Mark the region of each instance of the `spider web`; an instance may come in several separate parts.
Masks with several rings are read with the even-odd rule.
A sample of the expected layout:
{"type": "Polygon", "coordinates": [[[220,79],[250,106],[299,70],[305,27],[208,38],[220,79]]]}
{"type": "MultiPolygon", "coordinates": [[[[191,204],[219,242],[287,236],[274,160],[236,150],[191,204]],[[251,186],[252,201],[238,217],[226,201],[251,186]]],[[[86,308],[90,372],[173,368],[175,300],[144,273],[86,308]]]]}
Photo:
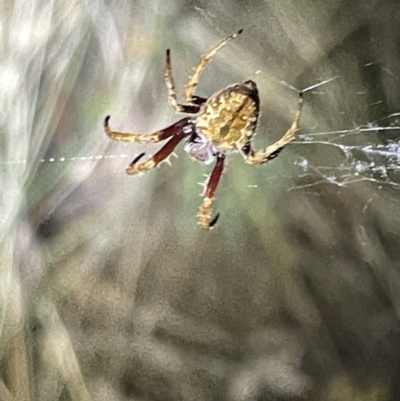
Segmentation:
{"type": "MultiPolygon", "coordinates": [[[[305,132],[301,128],[296,140],[288,146],[297,148],[297,154],[311,153],[307,156],[298,156],[293,164],[298,168],[295,173],[301,182],[307,182],[292,186],[287,190],[291,191],[314,187],[324,184],[329,184],[341,187],[345,187],[362,182],[369,182],[375,184],[379,190],[385,187],[396,190],[400,189],[400,112],[394,112],[382,118],[378,121],[371,122],[352,128],[339,130],[312,132],[305,132]],[[328,163],[324,160],[316,160],[319,148],[334,153],[334,163],[328,163]],[[310,152],[304,152],[305,147],[309,147],[310,152]]],[[[302,93],[311,92],[316,95],[321,94],[314,90],[332,81],[341,78],[337,76],[304,89],[302,93]]],[[[297,90],[285,82],[279,82],[293,90],[297,90]]],[[[267,177],[271,180],[280,178],[277,175],[267,177]]],[[[249,185],[251,189],[259,186],[249,185]]],[[[393,75],[386,67],[385,71],[393,75]]],[[[285,178],[293,178],[292,174],[285,178]]]]}
{"type": "Polygon", "coordinates": [[[312,158],[301,157],[294,163],[301,169],[301,178],[306,179],[312,177],[312,182],[291,187],[290,190],[314,187],[322,183],[327,183],[342,187],[346,187],[356,183],[369,182],[377,185],[378,190],[387,187],[397,190],[400,189],[400,113],[396,112],[388,115],[375,122],[371,122],[349,129],[303,133],[299,134],[298,139],[293,145],[300,147],[304,145],[315,147],[323,146],[328,148],[336,154],[336,165],[314,164],[312,158]]]}
{"type": "MultiPolygon", "coordinates": [[[[342,156],[342,162],[337,166],[333,167],[323,166],[313,166],[308,159],[302,158],[295,163],[303,170],[304,177],[310,174],[319,176],[321,179],[308,184],[292,187],[291,190],[315,186],[319,184],[328,182],[335,185],[342,186],[346,186],[363,181],[369,181],[378,185],[379,189],[383,186],[389,186],[395,189],[400,189],[399,181],[400,165],[400,144],[399,140],[388,139],[384,144],[376,144],[369,142],[365,145],[348,145],[341,143],[341,140],[354,135],[361,135],[364,133],[376,133],[384,131],[388,131],[391,133],[399,133],[400,128],[398,118],[396,118],[392,121],[390,126],[383,126],[372,124],[367,127],[360,127],[350,130],[346,130],[314,133],[299,135],[299,141],[295,144],[322,145],[332,147],[340,152],[342,156]],[[330,138],[325,140],[314,140],[319,137],[330,138]]],[[[393,118],[397,113],[388,117],[393,118]]]]}

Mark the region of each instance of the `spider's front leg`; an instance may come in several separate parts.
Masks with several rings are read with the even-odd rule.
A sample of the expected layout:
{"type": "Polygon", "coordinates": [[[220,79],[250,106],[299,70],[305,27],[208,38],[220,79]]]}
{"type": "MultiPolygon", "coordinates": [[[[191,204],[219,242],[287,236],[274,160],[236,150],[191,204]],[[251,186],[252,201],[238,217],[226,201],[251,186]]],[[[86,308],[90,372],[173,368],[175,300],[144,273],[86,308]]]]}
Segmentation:
{"type": "Polygon", "coordinates": [[[212,203],[215,198],[214,195],[219,182],[223,172],[224,167],[225,155],[220,153],[217,156],[217,160],[213,170],[211,174],[207,180],[205,186],[205,190],[203,194],[203,201],[200,207],[197,215],[199,218],[199,223],[203,228],[208,229],[213,227],[216,223],[219,217],[218,213],[213,219],[211,218],[212,212],[212,203]]]}
{"type": "Polygon", "coordinates": [[[126,169],[126,173],[131,175],[150,170],[158,165],[168,157],[179,143],[182,140],[189,134],[192,123],[190,118],[185,118],[179,121],[165,129],[161,130],[149,135],[143,134],[134,134],[117,132],[111,131],[108,124],[110,116],[105,119],[104,125],[106,134],[112,139],[119,141],[150,143],[159,142],[172,137],[162,148],[145,162],[139,163],[137,162],[145,155],[143,153],[136,157],[126,169]]]}
{"type": "Polygon", "coordinates": [[[190,105],[185,105],[178,103],[176,94],[175,89],[174,79],[173,79],[171,63],[170,51],[171,50],[167,49],[166,54],[166,61],[165,82],[167,90],[169,102],[176,112],[179,112],[191,114],[195,114],[200,111],[200,106],[207,100],[204,98],[196,97],[192,100],[190,105]]]}
{"type": "Polygon", "coordinates": [[[298,127],[302,110],[303,102],[302,93],[300,93],[298,103],[298,109],[295,115],[294,121],[289,129],[282,138],[273,144],[262,150],[255,152],[251,149],[250,142],[249,142],[243,147],[242,151],[244,154],[247,163],[251,164],[256,165],[262,164],[278,156],[280,152],[285,146],[296,138],[296,134],[298,127]]]}
{"type": "Polygon", "coordinates": [[[212,48],[209,52],[202,56],[198,65],[195,69],[193,75],[190,77],[185,89],[185,100],[188,102],[198,104],[196,102],[197,96],[194,96],[194,93],[198,84],[200,76],[213,56],[223,47],[231,40],[235,38],[243,32],[241,28],[239,31],[226,37],[222,41],[212,48]]]}

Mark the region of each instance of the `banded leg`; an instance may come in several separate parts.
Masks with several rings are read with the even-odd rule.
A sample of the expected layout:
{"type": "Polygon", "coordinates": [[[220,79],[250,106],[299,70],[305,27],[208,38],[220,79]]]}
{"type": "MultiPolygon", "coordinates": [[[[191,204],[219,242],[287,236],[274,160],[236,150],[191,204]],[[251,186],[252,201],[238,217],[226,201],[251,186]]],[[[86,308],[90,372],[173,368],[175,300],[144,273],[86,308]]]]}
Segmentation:
{"type": "Polygon", "coordinates": [[[241,28],[238,32],[228,36],[225,38],[218,44],[213,48],[206,54],[202,56],[199,64],[196,68],[193,74],[190,78],[186,86],[184,95],[186,102],[193,103],[193,95],[197,86],[200,76],[212,57],[224,46],[231,40],[235,38],[244,31],[241,28]]]}
{"type": "Polygon", "coordinates": [[[162,141],[178,133],[186,126],[190,126],[191,124],[190,118],[185,118],[160,131],[157,131],[151,134],[138,134],[124,133],[111,131],[108,123],[109,123],[110,116],[106,116],[104,123],[105,133],[112,139],[118,141],[132,142],[149,143],[154,143],[162,141]]]}
{"type": "Polygon", "coordinates": [[[132,175],[147,171],[157,166],[168,157],[179,143],[179,142],[185,138],[187,134],[182,131],[173,136],[162,148],[145,162],[139,163],[137,162],[146,154],[143,153],[136,157],[128,167],[126,170],[126,174],[132,175]]]}
{"type": "Polygon", "coordinates": [[[246,162],[250,164],[257,165],[262,164],[277,157],[280,152],[285,146],[296,138],[296,133],[298,129],[299,122],[302,110],[303,103],[302,92],[300,95],[298,102],[298,109],[295,115],[294,121],[289,129],[282,138],[278,140],[278,141],[262,150],[255,152],[250,148],[250,143],[247,143],[242,150],[246,159],[246,162]]]}
{"type": "Polygon", "coordinates": [[[211,220],[212,210],[212,203],[215,198],[214,195],[219,182],[223,172],[224,167],[225,155],[219,153],[217,156],[217,160],[213,170],[211,174],[206,182],[206,186],[203,195],[203,201],[199,209],[197,216],[199,219],[199,223],[203,228],[208,229],[213,227],[217,222],[219,217],[219,213],[211,220]]]}
{"type": "Polygon", "coordinates": [[[178,112],[180,112],[192,114],[196,114],[199,110],[201,105],[206,99],[202,102],[203,98],[198,98],[201,102],[192,102],[192,105],[183,105],[178,103],[176,94],[174,81],[172,73],[171,60],[170,55],[170,51],[171,50],[167,49],[166,54],[166,63],[165,82],[167,89],[169,102],[174,109],[178,112]]]}

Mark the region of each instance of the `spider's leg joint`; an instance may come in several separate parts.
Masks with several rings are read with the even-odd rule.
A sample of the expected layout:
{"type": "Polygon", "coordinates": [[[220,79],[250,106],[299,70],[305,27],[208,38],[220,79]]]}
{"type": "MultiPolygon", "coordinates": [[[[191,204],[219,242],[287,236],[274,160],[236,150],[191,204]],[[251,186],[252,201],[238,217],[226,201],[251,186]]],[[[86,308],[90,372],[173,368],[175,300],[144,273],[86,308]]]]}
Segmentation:
{"type": "Polygon", "coordinates": [[[209,227],[207,228],[211,229],[215,226],[220,216],[220,213],[216,213],[218,214],[213,218],[209,224],[209,227]]]}
{"type": "Polygon", "coordinates": [[[304,96],[303,98],[304,93],[303,91],[299,91],[298,106],[299,112],[302,109],[304,100],[304,96]]]}
{"type": "Polygon", "coordinates": [[[140,154],[136,157],[134,159],[131,163],[130,166],[134,166],[145,154],[145,152],[144,152],[140,154]]]}

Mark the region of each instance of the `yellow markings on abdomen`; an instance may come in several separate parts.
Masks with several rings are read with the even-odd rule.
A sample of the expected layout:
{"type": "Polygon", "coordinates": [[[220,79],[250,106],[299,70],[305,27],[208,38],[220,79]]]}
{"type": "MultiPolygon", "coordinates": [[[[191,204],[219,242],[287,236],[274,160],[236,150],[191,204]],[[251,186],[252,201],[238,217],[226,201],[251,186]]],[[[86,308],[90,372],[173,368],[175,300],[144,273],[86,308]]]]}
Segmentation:
{"type": "Polygon", "coordinates": [[[258,112],[255,102],[247,95],[230,90],[226,90],[209,99],[204,105],[200,115],[196,118],[196,126],[204,137],[215,145],[223,149],[230,150],[241,149],[253,134],[258,112]]]}

